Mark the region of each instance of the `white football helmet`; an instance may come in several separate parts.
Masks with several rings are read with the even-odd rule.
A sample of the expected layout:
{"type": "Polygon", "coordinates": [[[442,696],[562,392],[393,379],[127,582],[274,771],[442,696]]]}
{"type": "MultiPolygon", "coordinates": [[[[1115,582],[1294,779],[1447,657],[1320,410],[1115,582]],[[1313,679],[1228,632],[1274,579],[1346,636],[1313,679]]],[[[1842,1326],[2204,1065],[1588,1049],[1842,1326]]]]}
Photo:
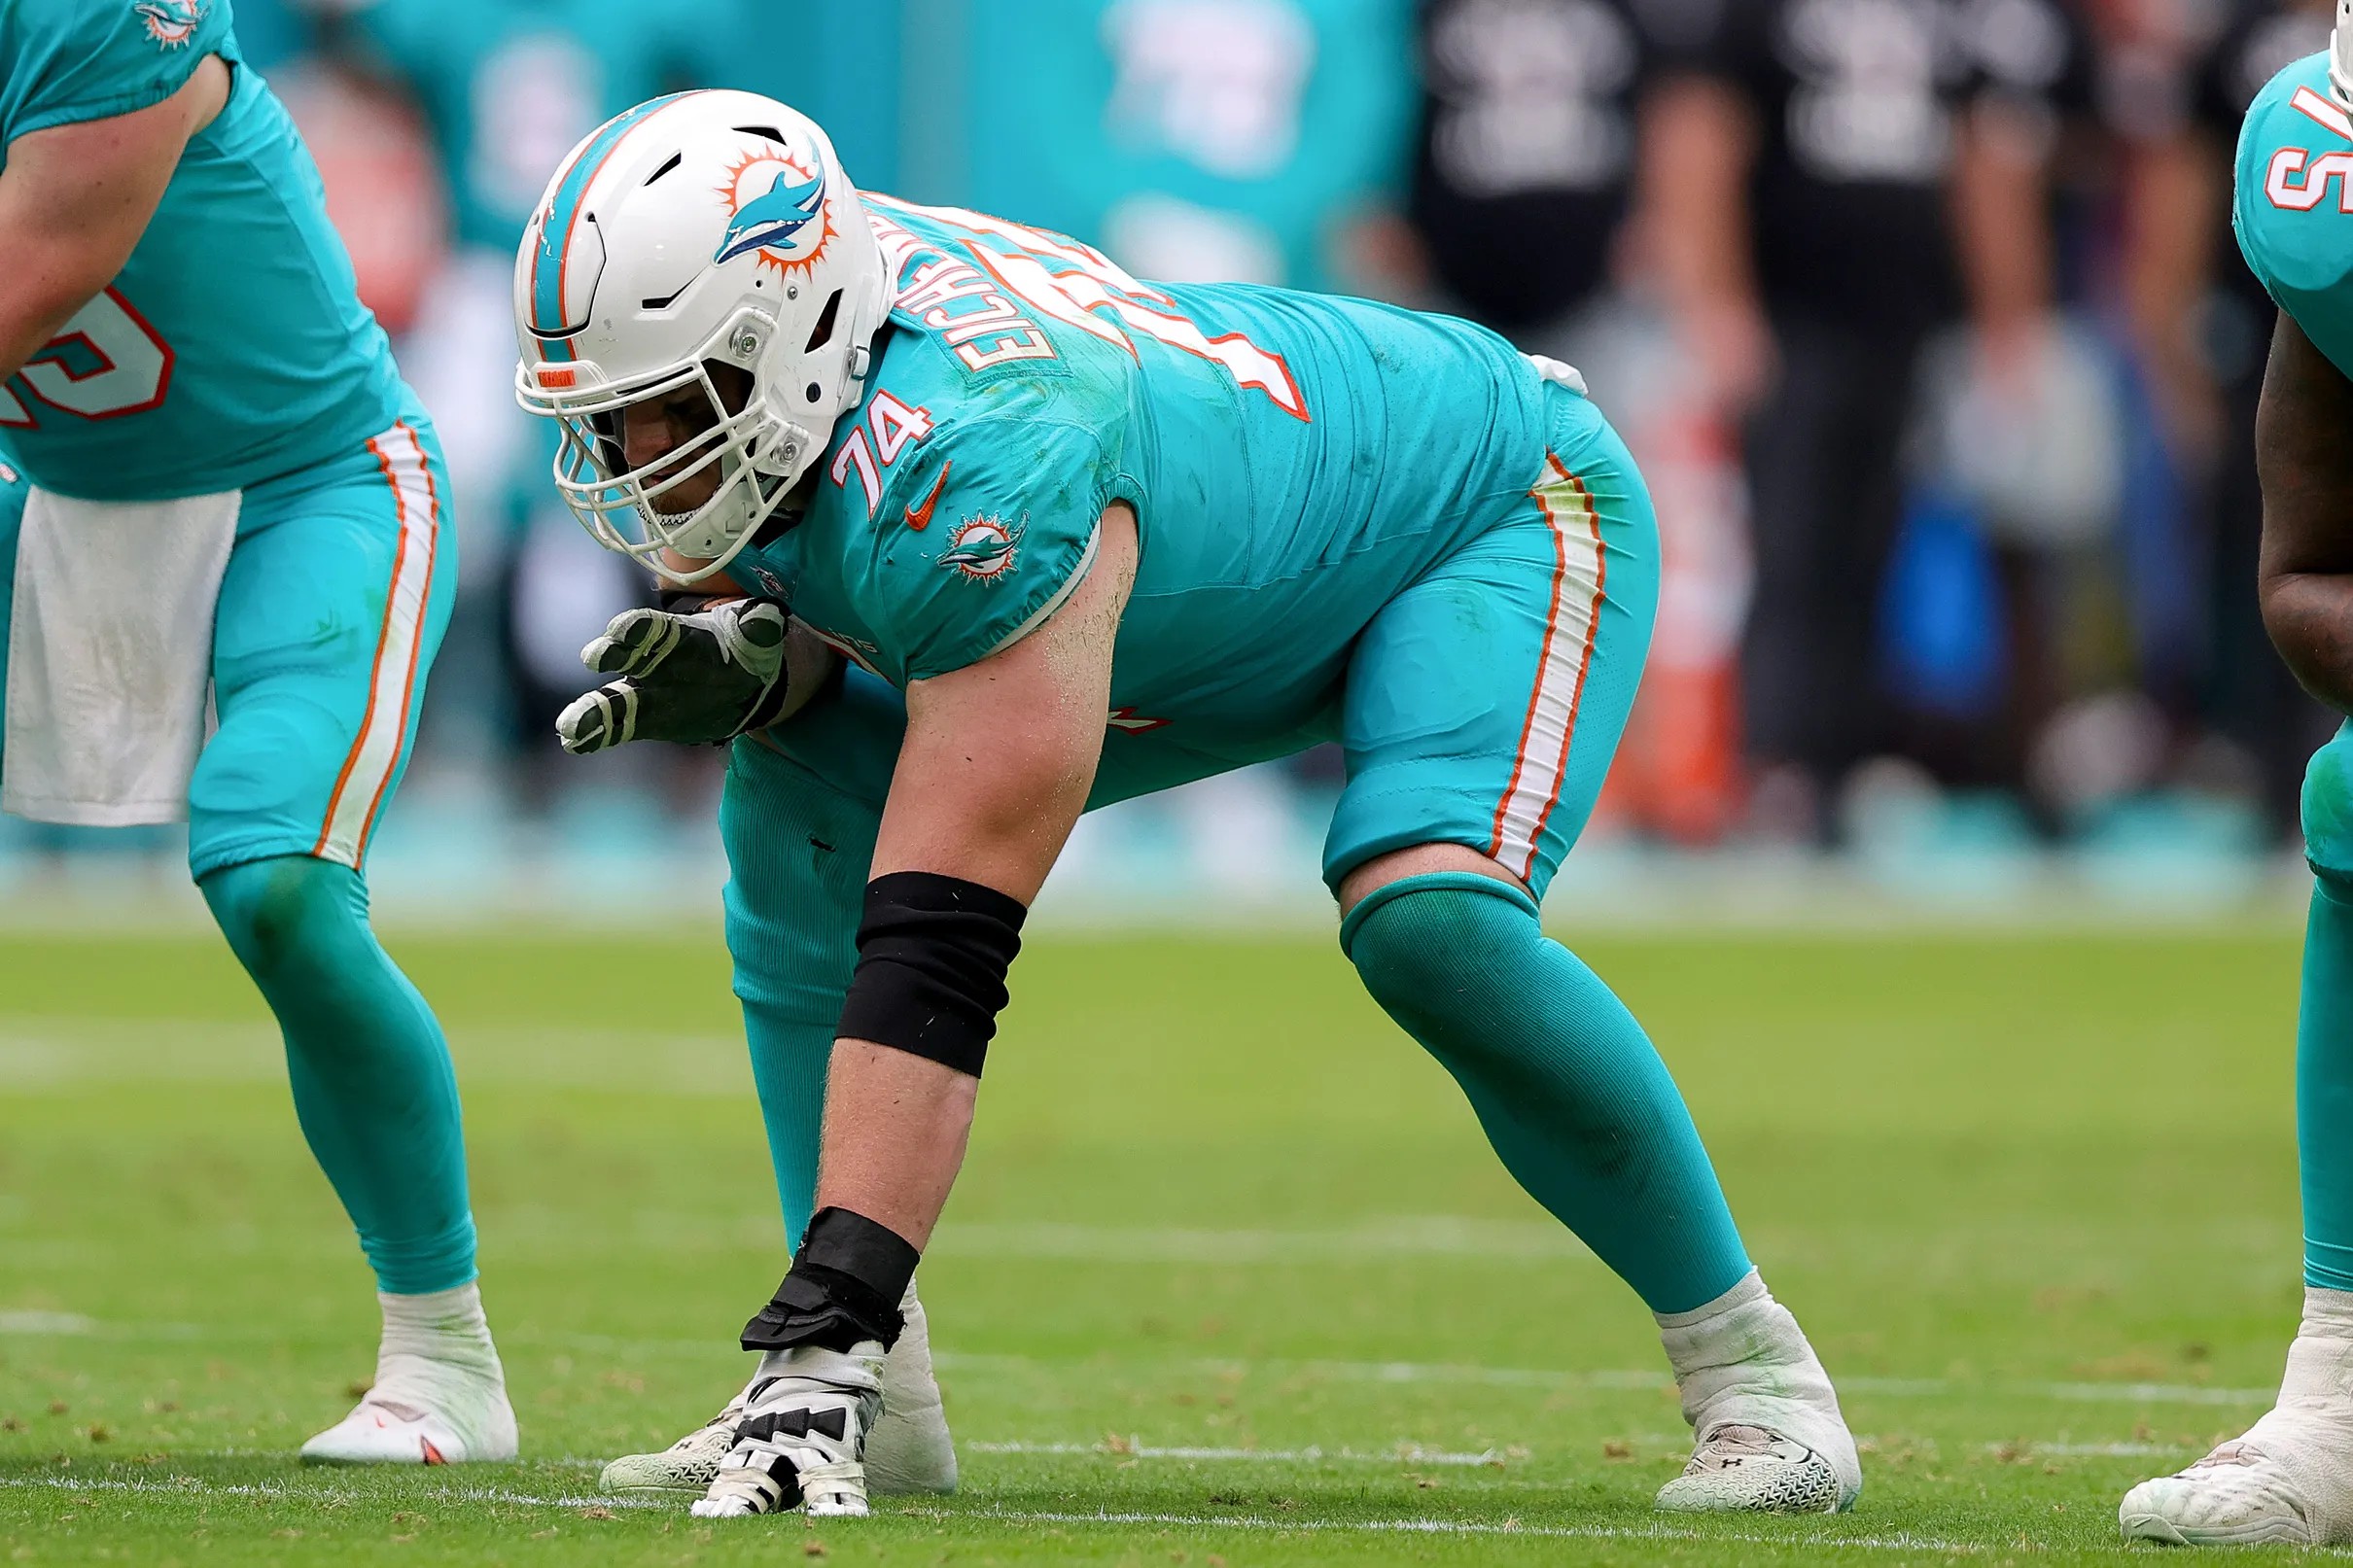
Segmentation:
{"type": "Polygon", "coordinates": [[[2349,111],[2353,111],[2353,0],[2337,0],[2336,19],[2331,41],[2329,78],[2334,97],[2349,111]]]}
{"type": "Polygon", "coordinates": [[[670,578],[692,582],[719,573],[773,514],[828,443],[837,419],[860,401],[872,340],[890,307],[883,259],[860,199],[821,128],[783,103],[747,92],[706,89],[651,100],[609,121],[566,157],[529,224],[518,255],[513,296],[520,354],[515,394],[525,409],[559,421],[563,436],[553,471],[560,494],[595,539],[670,578]],[[633,470],[620,447],[621,412],[630,404],[698,386],[713,406],[709,428],[633,470]],[[717,490],[686,509],[664,508],[662,496],[716,466],[717,490]],[[750,398],[733,406],[711,372],[714,364],[750,372],[750,398]]]}

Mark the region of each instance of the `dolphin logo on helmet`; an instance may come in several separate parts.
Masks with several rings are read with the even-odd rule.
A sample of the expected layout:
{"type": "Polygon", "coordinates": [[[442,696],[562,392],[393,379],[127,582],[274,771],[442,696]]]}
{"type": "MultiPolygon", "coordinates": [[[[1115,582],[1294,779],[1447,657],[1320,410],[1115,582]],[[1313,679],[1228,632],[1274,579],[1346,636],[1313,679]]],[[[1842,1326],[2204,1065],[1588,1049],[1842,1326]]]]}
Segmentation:
{"type": "Polygon", "coordinates": [[[794,489],[826,452],[837,424],[860,405],[892,290],[882,247],[860,193],[820,126],[785,103],[740,90],[701,89],[650,100],[618,115],[583,138],[555,170],[518,246],[512,298],[519,350],[514,392],[522,406],[559,428],[551,476],[562,500],[599,543],[638,561],[670,582],[701,581],[720,572],[774,518],[789,517],[794,489]],[[692,432],[659,449],[632,453],[620,435],[630,408],[682,394],[695,406],[692,432]]]}
{"type": "Polygon", "coordinates": [[[822,176],[795,184],[792,170],[779,171],[768,192],[744,204],[729,223],[714,259],[721,263],[750,252],[785,243],[819,216],[823,206],[824,183],[822,176]]]}

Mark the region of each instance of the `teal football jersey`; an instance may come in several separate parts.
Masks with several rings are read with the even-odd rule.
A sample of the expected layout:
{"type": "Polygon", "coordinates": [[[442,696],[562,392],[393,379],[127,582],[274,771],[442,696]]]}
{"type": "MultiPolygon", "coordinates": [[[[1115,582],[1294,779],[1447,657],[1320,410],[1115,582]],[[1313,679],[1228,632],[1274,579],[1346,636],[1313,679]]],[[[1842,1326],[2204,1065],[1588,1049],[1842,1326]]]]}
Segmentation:
{"type": "Polygon", "coordinates": [[[214,123],[191,141],[153,219],[121,273],[0,391],[0,443],[39,486],[92,500],[156,500],[234,489],[349,452],[395,422],[400,385],[385,336],[358,297],[349,257],[328,222],[318,174],[283,108],[257,74],[237,63],[228,0],[7,0],[0,4],[0,148],[30,131],[126,114],[168,98],[209,53],[235,64],[234,89],[214,123]]]}
{"type": "Polygon", "coordinates": [[[2276,302],[2339,369],[2353,376],[2353,121],[2330,93],[2326,52],[2300,59],[2280,72],[2259,94],[2245,118],[2236,157],[2233,226],[2246,262],[2276,302]]]}
{"type": "Polygon", "coordinates": [[[1231,762],[1285,753],[1329,729],[1348,649],[1375,612],[1431,565],[1528,497],[1541,470],[1547,431],[1542,378],[1504,339],[1471,324],[1363,301],[1244,285],[1162,286],[1139,282],[1082,244],[971,212],[916,207],[871,197],[897,293],[861,406],[840,423],[803,518],[739,557],[731,575],[780,597],[834,646],[896,685],[957,670],[1010,645],[1060,606],[1092,557],[1105,508],[1124,501],[1140,518],[1141,565],[1116,647],[1113,726],[1134,732],[1171,728],[1166,740],[1231,762]]]}

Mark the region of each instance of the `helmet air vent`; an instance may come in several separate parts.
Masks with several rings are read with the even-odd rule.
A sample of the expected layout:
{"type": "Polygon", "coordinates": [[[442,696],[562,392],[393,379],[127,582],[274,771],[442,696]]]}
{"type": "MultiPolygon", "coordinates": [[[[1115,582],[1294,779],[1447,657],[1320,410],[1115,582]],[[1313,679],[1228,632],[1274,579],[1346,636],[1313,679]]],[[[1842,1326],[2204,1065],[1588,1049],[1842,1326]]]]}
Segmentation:
{"type": "Polygon", "coordinates": [[[783,146],[790,146],[787,139],[778,127],[764,125],[740,125],[732,127],[738,133],[759,137],[783,146]]]}
{"type": "Polygon", "coordinates": [[[844,292],[837,289],[832,294],[822,310],[804,349],[804,353],[813,354],[827,344],[833,336],[844,292]]]}
{"type": "Polygon", "coordinates": [[[680,166],[683,160],[683,153],[675,153],[643,182],[645,187],[650,187],[680,166]]]}

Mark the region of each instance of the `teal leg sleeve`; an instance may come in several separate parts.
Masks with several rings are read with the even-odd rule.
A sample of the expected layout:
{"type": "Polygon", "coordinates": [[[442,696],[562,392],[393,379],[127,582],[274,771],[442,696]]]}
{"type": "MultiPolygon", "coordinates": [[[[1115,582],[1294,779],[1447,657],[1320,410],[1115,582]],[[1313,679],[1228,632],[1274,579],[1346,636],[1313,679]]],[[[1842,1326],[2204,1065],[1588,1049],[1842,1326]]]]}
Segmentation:
{"type": "Polygon", "coordinates": [[[446,1043],[428,1004],[377,943],[369,923],[366,883],[351,867],[303,856],[283,856],[229,866],[207,875],[199,885],[217,922],[281,1025],[298,1119],[311,1149],[353,1222],[383,1292],[424,1294],[463,1285],[475,1276],[474,1228],[469,1205],[459,1098],[446,1043]]]}
{"type": "Polygon", "coordinates": [[[1470,872],[1406,878],[1366,897],[1344,923],[1341,942],[1374,998],[1449,1070],[1466,1093],[1495,1151],[1517,1180],[1659,1312],[1684,1312],[1718,1298],[1749,1272],[1749,1261],[1702,1142],[1672,1078],[1636,1021],[1602,981],[1568,950],[1542,935],[1535,903],[1517,887],[1470,872]]]}
{"type": "Polygon", "coordinates": [[[2317,879],[2309,910],[2301,981],[2297,1054],[2297,1110],[2307,1285],[2353,1291],[2353,737],[2352,724],[2316,754],[2307,773],[2301,805],[2307,854],[2317,879]]]}
{"type": "Polygon", "coordinates": [[[903,710],[895,691],[855,673],[839,698],[768,734],[735,742],[721,801],[720,827],[731,875],[725,893],[726,935],[788,1239],[797,1245],[812,1211],[829,1057],[856,957],[855,939],[885,796],[903,727],[903,710]]]}
{"type": "Polygon", "coordinates": [[[821,1024],[793,1021],[771,1009],[746,1004],[744,1010],[748,1046],[789,1245],[796,1249],[813,1212],[830,1051],[835,1037],[835,1020],[821,1024]]]}

